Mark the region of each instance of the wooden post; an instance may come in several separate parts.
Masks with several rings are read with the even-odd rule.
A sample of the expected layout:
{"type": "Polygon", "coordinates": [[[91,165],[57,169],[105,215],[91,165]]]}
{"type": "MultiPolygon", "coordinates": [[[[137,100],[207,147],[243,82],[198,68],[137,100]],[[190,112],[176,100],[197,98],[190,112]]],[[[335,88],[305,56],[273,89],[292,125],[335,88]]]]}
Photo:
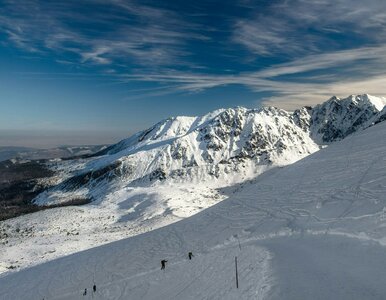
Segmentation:
{"type": "Polygon", "coordinates": [[[236,286],[238,290],[239,287],[238,279],[238,275],[237,260],[237,255],[235,258],[235,264],[236,278],[236,286]]]}

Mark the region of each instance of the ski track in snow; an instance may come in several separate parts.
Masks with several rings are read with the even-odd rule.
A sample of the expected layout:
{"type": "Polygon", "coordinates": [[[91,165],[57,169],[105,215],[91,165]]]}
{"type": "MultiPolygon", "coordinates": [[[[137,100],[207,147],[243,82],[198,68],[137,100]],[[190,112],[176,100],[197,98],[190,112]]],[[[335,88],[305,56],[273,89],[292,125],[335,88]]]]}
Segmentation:
{"type": "MultiPolygon", "coordinates": [[[[2,294],[5,298],[12,297],[16,299],[85,299],[89,298],[98,299],[233,299],[241,295],[243,299],[261,298],[269,289],[271,277],[269,273],[269,253],[260,247],[245,245],[240,251],[239,247],[231,244],[220,249],[203,252],[197,252],[191,261],[184,257],[173,257],[173,253],[169,253],[169,259],[165,271],[155,268],[130,276],[126,274],[133,274],[135,267],[129,262],[125,265],[121,247],[117,248],[107,257],[103,255],[98,259],[83,252],[77,264],[72,264],[71,256],[59,260],[59,266],[49,263],[47,264],[52,266],[43,271],[39,270],[43,265],[25,271],[30,272],[34,270],[42,277],[39,281],[32,283],[26,283],[23,287],[23,292],[19,293],[16,285],[11,286],[2,294]],[[238,257],[238,265],[240,285],[240,289],[235,289],[234,256],[238,257]],[[86,286],[91,293],[91,285],[97,281],[97,293],[85,297],[81,294],[86,286]]],[[[172,244],[177,250],[180,240],[175,236],[172,244]]],[[[138,257],[141,261],[148,258],[146,254],[138,257]]]]}
{"type": "Polygon", "coordinates": [[[209,187],[185,185],[181,185],[177,188],[157,187],[124,189],[109,196],[101,203],[93,203],[79,207],[71,207],[57,208],[26,215],[1,222],[0,226],[8,235],[7,242],[0,243],[0,272],[7,271],[6,267],[11,265],[23,268],[76,252],[146,232],[164,226],[182,219],[224,199],[224,195],[219,195],[217,191],[209,187]]]}

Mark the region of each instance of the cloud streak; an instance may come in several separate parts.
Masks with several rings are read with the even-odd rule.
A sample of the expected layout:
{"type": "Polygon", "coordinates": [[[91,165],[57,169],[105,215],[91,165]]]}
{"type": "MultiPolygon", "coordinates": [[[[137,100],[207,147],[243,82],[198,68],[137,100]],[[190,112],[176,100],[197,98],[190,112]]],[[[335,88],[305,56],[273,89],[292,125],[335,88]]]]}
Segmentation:
{"type": "Polygon", "coordinates": [[[71,53],[77,55],[80,64],[88,63],[100,65],[117,64],[136,65],[149,67],[169,65],[181,65],[185,63],[184,57],[190,54],[185,47],[189,40],[206,40],[206,36],[198,31],[197,25],[188,23],[172,11],[166,9],[142,5],[132,1],[110,0],[111,1],[89,0],[84,1],[80,4],[74,1],[67,1],[55,3],[37,0],[25,1],[5,0],[3,6],[0,10],[0,30],[8,36],[8,40],[19,48],[32,52],[53,52],[65,55],[71,53]],[[88,10],[84,12],[80,11],[86,6],[88,10]]]}
{"type": "MultiPolygon", "coordinates": [[[[386,64],[386,44],[376,47],[366,47],[308,56],[286,63],[280,64],[255,72],[246,72],[230,75],[214,75],[180,72],[174,72],[159,74],[149,74],[123,75],[120,80],[129,81],[155,82],[171,86],[163,91],[162,94],[181,92],[199,92],[210,88],[233,85],[243,85],[258,93],[269,92],[273,95],[264,99],[263,104],[276,106],[287,109],[293,109],[305,105],[313,105],[324,101],[333,95],[344,96],[351,94],[359,94],[368,93],[376,95],[386,95],[386,78],[384,68],[386,64]],[[324,70],[324,74],[311,76],[306,73],[324,70]],[[301,80],[292,81],[290,75],[300,76],[301,80]],[[336,68],[341,70],[342,74],[336,74],[336,68]],[[365,59],[366,64],[362,64],[365,59]]],[[[159,93],[152,93],[148,94],[144,93],[141,97],[159,96],[159,93]]]]}
{"type": "Polygon", "coordinates": [[[276,1],[270,6],[264,10],[259,10],[250,18],[243,18],[236,21],[234,28],[233,41],[242,45],[255,54],[266,56],[270,56],[279,54],[283,55],[300,56],[313,53],[318,53],[328,47],[332,49],[343,49],[351,45],[350,41],[354,41],[361,38],[372,44],[382,43],[386,42],[386,2],[378,0],[370,0],[365,3],[359,0],[320,0],[316,1],[300,0],[292,1],[276,1]],[[342,41],[348,36],[348,40],[342,41]]]}

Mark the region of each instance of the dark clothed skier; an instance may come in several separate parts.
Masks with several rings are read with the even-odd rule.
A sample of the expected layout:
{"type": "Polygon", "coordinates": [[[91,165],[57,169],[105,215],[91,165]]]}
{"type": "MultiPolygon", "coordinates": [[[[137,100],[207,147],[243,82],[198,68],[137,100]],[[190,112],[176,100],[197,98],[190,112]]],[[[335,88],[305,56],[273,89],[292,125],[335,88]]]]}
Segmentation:
{"type": "Polygon", "coordinates": [[[96,292],[96,285],[94,283],[93,288],[93,292],[96,292]]]}
{"type": "Polygon", "coordinates": [[[87,294],[87,288],[85,288],[83,295],[84,296],[88,295],[87,294]]]}
{"type": "Polygon", "coordinates": [[[189,252],[188,254],[189,260],[193,259],[191,258],[195,256],[191,253],[193,252],[189,252]]]}
{"type": "Polygon", "coordinates": [[[161,270],[165,269],[166,264],[167,260],[162,260],[161,263],[161,270]]]}

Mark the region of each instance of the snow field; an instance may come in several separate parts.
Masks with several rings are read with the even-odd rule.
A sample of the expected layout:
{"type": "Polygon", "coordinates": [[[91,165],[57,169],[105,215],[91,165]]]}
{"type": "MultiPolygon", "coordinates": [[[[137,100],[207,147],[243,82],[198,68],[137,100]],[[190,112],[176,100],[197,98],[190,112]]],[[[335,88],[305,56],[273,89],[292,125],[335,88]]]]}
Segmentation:
{"type": "MultiPolygon", "coordinates": [[[[140,253],[128,251],[117,244],[95,249],[98,253],[95,257],[88,251],[73,255],[26,270],[33,280],[28,280],[22,283],[22,289],[18,288],[18,280],[11,281],[0,289],[0,299],[127,299],[261,299],[268,294],[273,280],[270,271],[270,255],[265,249],[256,245],[242,245],[240,249],[238,244],[231,243],[203,251],[194,252],[193,260],[188,260],[187,253],[181,253],[182,248],[178,246],[180,240],[175,235],[174,239],[165,241],[168,247],[164,249],[149,249],[140,253]],[[236,288],[235,277],[235,255],[238,260],[239,289],[236,288]],[[165,271],[160,270],[160,259],[168,259],[165,271]],[[98,286],[95,294],[91,292],[94,283],[98,286]],[[88,288],[88,296],[83,296],[84,288],[88,288]],[[157,257],[150,257],[148,253],[157,253],[157,257]],[[111,251],[105,251],[108,247],[111,251]]],[[[16,273],[12,276],[19,277],[21,273],[16,273]]]]}
{"type": "Polygon", "coordinates": [[[85,206],[56,208],[7,220],[0,223],[0,227],[8,236],[0,245],[0,273],[10,271],[8,267],[13,266],[18,269],[28,267],[76,252],[84,250],[128,237],[144,233],[180,220],[217,203],[225,197],[212,188],[202,186],[182,185],[178,188],[162,187],[128,188],[122,189],[110,195],[100,203],[92,203],[85,206]]]}
{"type": "MultiPolygon", "coordinates": [[[[386,167],[386,121],[334,144],[290,166],[271,169],[255,179],[233,187],[223,188],[221,192],[227,199],[193,216],[176,223],[133,237],[75,254],[15,273],[0,278],[0,299],[49,299],[53,297],[60,299],[82,299],[82,291],[86,286],[90,290],[94,281],[101,286],[96,295],[105,299],[155,299],[159,294],[165,299],[211,299],[219,295],[223,298],[266,299],[381,299],[385,295],[386,261],[386,167]],[[234,258],[240,252],[240,295],[228,285],[234,281],[230,274],[234,258]],[[159,270],[160,259],[169,259],[165,274],[159,270]],[[190,250],[196,255],[193,261],[188,261],[186,256],[190,250]],[[202,263],[191,266],[196,261],[202,263]],[[240,240],[241,250],[237,246],[240,240]],[[224,265],[223,261],[232,262],[224,265]]],[[[141,207],[135,206],[134,210],[128,207],[128,214],[140,212],[141,207]]]]}

